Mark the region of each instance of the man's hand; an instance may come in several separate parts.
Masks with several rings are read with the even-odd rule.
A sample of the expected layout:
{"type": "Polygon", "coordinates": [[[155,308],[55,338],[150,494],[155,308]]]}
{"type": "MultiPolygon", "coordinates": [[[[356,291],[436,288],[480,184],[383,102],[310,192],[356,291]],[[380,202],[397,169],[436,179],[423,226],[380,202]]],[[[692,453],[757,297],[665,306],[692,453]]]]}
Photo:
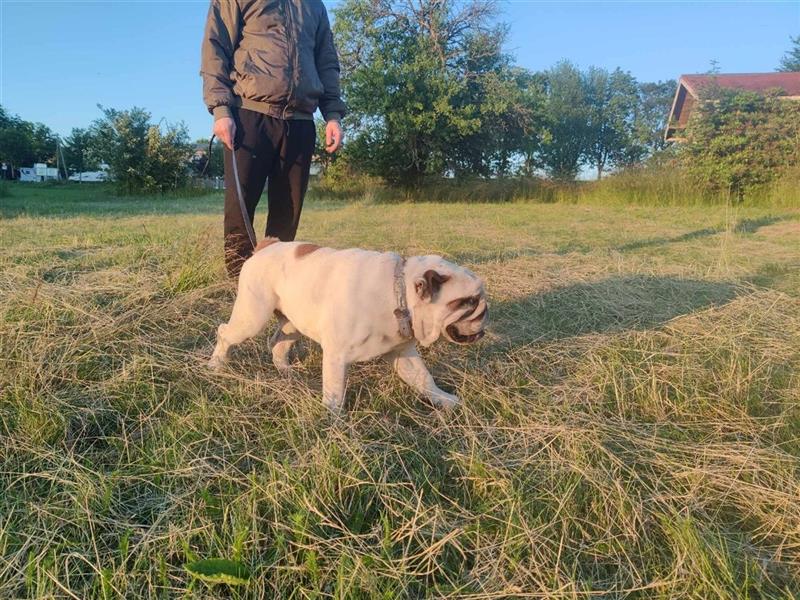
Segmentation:
{"type": "Polygon", "coordinates": [[[231,150],[233,150],[236,129],[236,125],[234,119],[229,117],[224,117],[214,121],[213,134],[219,139],[231,150]]]}
{"type": "Polygon", "coordinates": [[[341,127],[339,122],[335,120],[331,120],[326,123],[325,133],[326,139],[326,151],[329,153],[334,153],[341,147],[343,135],[341,127]]]}

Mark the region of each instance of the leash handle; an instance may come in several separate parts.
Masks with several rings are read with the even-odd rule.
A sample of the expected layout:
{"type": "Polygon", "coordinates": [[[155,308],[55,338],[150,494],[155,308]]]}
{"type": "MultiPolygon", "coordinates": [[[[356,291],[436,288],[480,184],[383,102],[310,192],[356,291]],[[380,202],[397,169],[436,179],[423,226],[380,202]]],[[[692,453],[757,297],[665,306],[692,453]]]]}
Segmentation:
{"type": "MultiPolygon", "coordinates": [[[[242,218],[251,244],[254,250],[257,244],[257,240],[253,225],[249,217],[241,186],[235,149],[230,150],[233,174],[238,201],[242,218]]],[[[211,159],[212,144],[216,136],[213,133],[209,141],[208,158],[205,166],[201,175],[204,175],[207,167],[211,159]]]]}

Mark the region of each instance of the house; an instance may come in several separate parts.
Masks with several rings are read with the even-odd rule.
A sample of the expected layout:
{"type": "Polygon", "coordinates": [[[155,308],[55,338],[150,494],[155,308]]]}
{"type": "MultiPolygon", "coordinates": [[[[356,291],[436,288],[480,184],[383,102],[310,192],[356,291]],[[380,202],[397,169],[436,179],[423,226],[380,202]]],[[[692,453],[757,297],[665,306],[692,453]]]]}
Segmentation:
{"type": "Polygon", "coordinates": [[[89,183],[100,182],[104,182],[108,181],[108,176],[107,171],[101,170],[99,171],[86,171],[72,174],[68,179],[69,181],[78,182],[85,182],[89,183]]]}
{"type": "Polygon", "coordinates": [[[36,163],[31,167],[23,167],[19,168],[20,176],[19,180],[23,182],[40,182],[60,179],[59,178],[59,172],[58,168],[47,167],[46,163],[36,163]]]}
{"type": "Polygon", "coordinates": [[[98,182],[105,182],[110,180],[108,172],[109,166],[105,163],[101,163],[99,166],[99,170],[93,171],[76,172],[68,177],[68,181],[93,183],[98,182]]]}
{"type": "Polygon", "coordinates": [[[714,87],[761,92],[765,92],[772,89],[783,89],[784,98],[791,100],[800,100],[800,72],[775,72],[773,73],[727,74],[682,75],[679,80],[668,121],[668,125],[665,132],[665,141],[682,141],[682,133],[699,98],[705,89],[714,87]]]}

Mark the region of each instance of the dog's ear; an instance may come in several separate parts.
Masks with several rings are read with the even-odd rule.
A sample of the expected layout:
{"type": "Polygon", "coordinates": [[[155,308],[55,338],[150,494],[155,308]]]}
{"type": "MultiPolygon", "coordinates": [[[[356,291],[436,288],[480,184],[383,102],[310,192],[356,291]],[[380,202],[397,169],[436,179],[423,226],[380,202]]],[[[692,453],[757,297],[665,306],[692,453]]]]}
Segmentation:
{"type": "Polygon", "coordinates": [[[423,300],[432,299],[436,296],[444,283],[450,279],[450,276],[441,274],[434,270],[430,269],[426,271],[422,277],[416,279],[415,284],[416,293],[423,300]]]}

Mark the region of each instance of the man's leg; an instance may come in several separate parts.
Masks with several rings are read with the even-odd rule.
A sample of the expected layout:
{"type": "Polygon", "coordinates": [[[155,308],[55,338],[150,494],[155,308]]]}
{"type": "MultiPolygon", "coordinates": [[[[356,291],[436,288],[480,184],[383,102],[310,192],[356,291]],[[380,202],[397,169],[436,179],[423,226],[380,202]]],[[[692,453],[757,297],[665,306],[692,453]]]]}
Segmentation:
{"type": "Polygon", "coordinates": [[[283,241],[294,240],[299,223],[303,201],[308,185],[310,167],[315,147],[316,133],[314,122],[309,120],[296,120],[282,121],[276,118],[270,127],[280,127],[283,133],[279,153],[279,160],[276,160],[268,180],[268,195],[269,211],[266,230],[266,235],[276,237],[283,241]]]}
{"type": "MultiPolygon", "coordinates": [[[[257,112],[239,108],[236,117],[236,133],[235,152],[242,191],[251,224],[267,177],[273,166],[276,157],[275,146],[269,135],[264,130],[264,119],[269,118],[257,112]]],[[[224,155],[225,181],[224,242],[226,268],[229,276],[235,280],[238,276],[242,264],[252,253],[253,249],[247,233],[241,210],[232,169],[232,159],[233,153],[225,148],[224,155]]]]}

